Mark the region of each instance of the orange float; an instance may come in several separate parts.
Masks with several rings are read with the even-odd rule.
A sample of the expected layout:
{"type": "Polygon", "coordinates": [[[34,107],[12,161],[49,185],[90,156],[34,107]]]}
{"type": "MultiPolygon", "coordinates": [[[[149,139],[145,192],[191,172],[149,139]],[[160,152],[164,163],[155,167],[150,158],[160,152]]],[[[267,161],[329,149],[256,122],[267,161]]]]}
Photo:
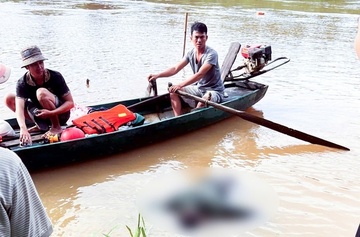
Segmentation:
{"type": "Polygon", "coordinates": [[[61,133],[60,140],[63,141],[73,140],[75,139],[84,138],[85,136],[84,132],[80,129],[75,127],[71,127],[67,128],[61,133]]]}

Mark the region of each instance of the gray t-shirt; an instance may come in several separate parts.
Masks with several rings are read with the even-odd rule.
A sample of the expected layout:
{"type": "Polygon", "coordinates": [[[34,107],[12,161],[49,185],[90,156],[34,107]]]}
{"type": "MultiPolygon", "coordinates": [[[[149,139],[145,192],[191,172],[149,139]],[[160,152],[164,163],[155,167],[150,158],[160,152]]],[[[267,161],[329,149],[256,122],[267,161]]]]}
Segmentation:
{"type": "Polygon", "coordinates": [[[206,73],[204,77],[199,80],[197,84],[198,88],[204,93],[208,90],[213,90],[223,94],[224,88],[223,82],[221,80],[221,75],[220,68],[218,62],[218,55],[216,51],[208,46],[206,46],[205,51],[201,58],[200,62],[196,62],[196,52],[195,47],[183,57],[189,62],[194,73],[197,73],[203,64],[208,63],[214,66],[206,73]]]}
{"type": "Polygon", "coordinates": [[[53,231],[51,222],[39,197],[31,177],[26,168],[18,156],[13,152],[4,148],[0,148],[0,236],[13,237],[49,237],[53,231]]]}

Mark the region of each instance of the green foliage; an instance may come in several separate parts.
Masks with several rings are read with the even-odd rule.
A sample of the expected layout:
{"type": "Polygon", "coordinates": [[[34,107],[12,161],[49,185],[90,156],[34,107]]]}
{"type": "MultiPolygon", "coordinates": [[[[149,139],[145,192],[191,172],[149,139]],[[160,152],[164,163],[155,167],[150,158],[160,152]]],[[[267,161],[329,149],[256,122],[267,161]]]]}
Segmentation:
{"type": "Polygon", "coordinates": [[[137,227],[134,234],[133,233],[130,228],[130,227],[126,225],[126,229],[127,228],[129,232],[131,237],[146,237],[145,227],[145,223],[143,217],[142,218],[140,214],[138,216],[138,220],[137,227]]]}
{"type": "MultiPolygon", "coordinates": [[[[127,228],[129,232],[131,237],[144,237],[148,236],[146,234],[145,223],[143,217],[142,218],[140,214],[138,216],[138,220],[137,227],[134,231],[134,235],[130,227],[126,225],[126,229],[127,228]]],[[[112,229],[106,234],[103,234],[104,237],[111,237],[110,234],[117,226],[112,229]]]]}

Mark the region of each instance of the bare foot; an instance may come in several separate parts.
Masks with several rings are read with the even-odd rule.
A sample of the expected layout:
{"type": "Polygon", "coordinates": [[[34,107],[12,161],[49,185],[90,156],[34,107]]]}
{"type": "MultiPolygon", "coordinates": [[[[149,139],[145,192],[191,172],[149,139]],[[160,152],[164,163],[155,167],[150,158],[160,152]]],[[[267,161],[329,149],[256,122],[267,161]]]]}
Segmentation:
{"type": "Polygon", "coordinates": [[[48,132],[52,133],[53,134],[60,134],[63,130],[61,127],[59,128],[51,128],[48,132]]]}
{"type": "Polygon", "coordinates": [[[62,130],[61,128],[59,129],[52,128],[44,134],[42,136],[43,138],[47,138],[47,139],[52,136],[59,134],[63,131],[62,130]]]}
{"type": "MultiPolygon", "coordinates": [[[[206,92],[204,96],[202,98],[207,101],[211,101],[212,96],[210,92],[206,92]]],[[[207,108],[207,102],[206,104],[202,102],[198,102],[197,107],[196,105],[196,109],[202,108],[206,106],[207,108]]]]}

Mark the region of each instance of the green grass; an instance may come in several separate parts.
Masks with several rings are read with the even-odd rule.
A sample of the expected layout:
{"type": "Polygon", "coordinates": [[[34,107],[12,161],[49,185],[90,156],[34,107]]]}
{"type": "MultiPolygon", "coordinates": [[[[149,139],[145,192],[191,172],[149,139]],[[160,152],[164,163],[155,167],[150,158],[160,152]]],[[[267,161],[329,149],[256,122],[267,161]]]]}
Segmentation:
{"type": "Polygon", "coordinates": [[[127,228],[129,232],[131,237],[146,237],[147,235],[146,236],[145,223],[143,217],[142,218],[140,214],[138,216],[138,221],[137,228],[135,230],[134,235],[133,233],[130,228],[130,227],[126,225],[126,229],[127,228]]]}
{"type": "MultiPolygon", "coordinates": [[[[138,221],[136,229],[135,228],[133,232],[130,227],[126,225],[126,227],[128,230],[131,237],[144,237],[148,236],[146,234],[145,223],[143,218],[140,213],[138,216],[138,221]]],[[[114,227],[114,228],[107,233],[108,234],[102,234],[106,237],[110,237],[110,233],[117,227],[114,227]]]]}

